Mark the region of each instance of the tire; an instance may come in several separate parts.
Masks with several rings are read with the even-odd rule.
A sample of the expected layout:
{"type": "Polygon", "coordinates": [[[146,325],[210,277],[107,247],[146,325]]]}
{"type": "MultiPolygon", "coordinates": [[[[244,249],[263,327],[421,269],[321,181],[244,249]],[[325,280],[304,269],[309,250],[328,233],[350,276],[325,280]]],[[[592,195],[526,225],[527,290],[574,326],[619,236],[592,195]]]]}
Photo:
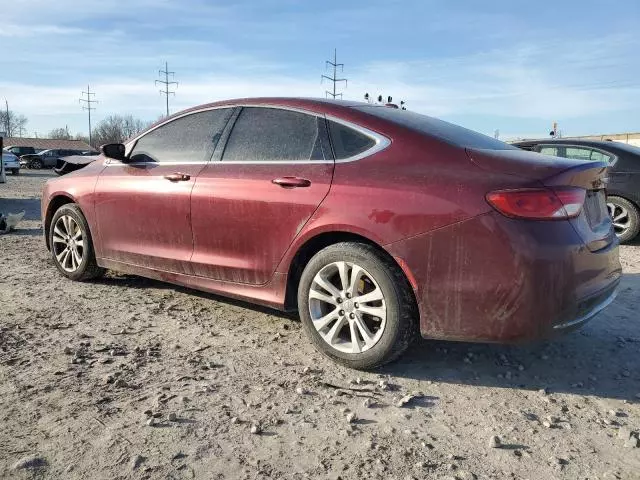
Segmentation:
{"type": "Polygon", "coordinates": [[[16,176],[19,175],[20,171],[19,169],[12,169],[11,171],[12,175],[16,176]]]}
{"type": "Polygon", "coordinates": [[[395,263],[372,246],[353,242],[343,242],[326,247],[315,255],[304,268],[298,287],[298,308],[304,331],[318,350],[333,360],[348,367],[360,370],[368,370],[377,368],[396,359],[405,351],[416,336],[418,314],[411,288],[403,273],[395,263]],[[366,300],[361,306],[356,300],[365,296],[377,299],[381,292],[382,300],[366,300]],[[364,323],[369,340],[368,344],[358,326],[359,322],[364,323]],[[344,283],[357,284],[355,289],[338,288],[344,283]],[[323,293],[332,303],[313,297],[323,293]],[[384,318],[373,316],[363,310],[384,314],[384,318]],[[333,288],[333,295],[325,288],[327,280],[333,288]],[[336,338],[333,344],[324,338],[336,338]],[[327,322],[328,317],[336,317],[335,321],[327,322]],[[348,282],[339,281],[342,275],[348,282]],[[354,330],[358,332],[353,342],[354,330]],[[348,290],[354,292],[349,298],[348,290]],[[341,265],[345,274],[340,274],[341,265]],[[339,335],[330,335],[335,330],[339,335]]]}
{"type": "Polygon", "coordinates": [[[58,209],[53,216],[48,232],[49,244],[53,261],[59,271],[67,278],[77,281],[84,281],[98,278],[104,274],[105,270],[97,265],[90,231],[87,223],[79,207],[75,204],[65,204],[58,209]],[[75,250],[78,256],[73,256],[74,246],[66,243],[67,237],[77,236],[78,231],[82,232],[77,239],[82,240],[82,247],[75,246],[75,250]],[[61,250],[68,249],[67,255],[61,250]],[[60,242],[61,238],[66,242],[60,242]]]}
{"type": "Polygon", "coordinates": [[[613,219],[617,237],[621,243],[626,243],[634,239],[640,231],[640,213],[635,205],[624,198],[610,195],[607,199],[607,205],[609,212],[613,219]]]}
{"type": "Polygon", "coordinates": [[[30,168],[35,169],[42,169],[44,165],[41,159],[34,159],[30,161],[30,168]]]}

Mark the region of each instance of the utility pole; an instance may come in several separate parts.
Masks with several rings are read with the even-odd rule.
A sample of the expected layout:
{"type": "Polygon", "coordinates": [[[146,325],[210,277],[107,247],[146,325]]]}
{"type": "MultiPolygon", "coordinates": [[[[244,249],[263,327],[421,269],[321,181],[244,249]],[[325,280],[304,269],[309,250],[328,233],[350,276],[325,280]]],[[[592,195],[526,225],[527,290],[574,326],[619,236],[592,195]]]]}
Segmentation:
{"type": "Polygon", "coordinates": [[[95,95],[95,93],[90,91],[90,87],[88,84],[87,91],[82,91],[82,98],[79,99],[79,103],[82,104],[82,109],[88,111],[89,138],[89,143],[92,147],[92,138],[91,115],[91,111],[96,109],[91,105],[99,101],[92,99],[91,95],[95,95]]]}
{"type": "Polygon", "coordinates": [[[170,85],[174,85],[178,86],[178,82],[169,80],[169,76],[174,77],[175,73],[168,70],[168,62],[165,62],[165,70],[159,70],[159,75],[164,75],[164,80],[160,79],[155,81],[155,85],[159,84],[163,85],[165,89],[159,91],[166,96],[166,116],[169,117],[169,95],[172,94],[175,96],[175,92],[169,89],[170,85]]]}
{"type": "Polygon", "coordinates": [[[11,126],[9,109],[7,100],[5,97],[6,113],[6,131],[7,137],[11,137],[11,126]]]}
{"type": "Polygon", "coordinates": [[[325,68],[329,66],[333,67],[333,75],[332,77],[325,75],[321,75],[321,82],[325,79],[332,82],[333,86],[332,91],[325,91],[325,95],[330,96],[334,99],[339,96],[341,99],[344,94],[336,92],[336,87],[337,83],[341,82],[345,82],[345,89],[347,85],[347,78],[337,78],[337,68],[340,67],[342,73],[345,65],[341,63],[337,63],[337,51],[334,47],[334,57],[333,61],[326,61],[325,68]]]}

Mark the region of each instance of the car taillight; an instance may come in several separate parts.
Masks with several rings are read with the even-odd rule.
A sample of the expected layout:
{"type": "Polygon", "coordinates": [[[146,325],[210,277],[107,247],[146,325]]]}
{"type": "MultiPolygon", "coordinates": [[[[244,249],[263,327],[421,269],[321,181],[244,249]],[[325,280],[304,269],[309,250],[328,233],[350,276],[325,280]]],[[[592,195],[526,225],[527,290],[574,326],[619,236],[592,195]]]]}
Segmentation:
{"type": "Polygon", "coordinates": [[[586,189],[571,187],[561,187],[552,189],[539,188],[494,191],[487,194],[486,198],[490,205],[504,215],[513,218],[522,218],[542,220],[557,220],[571,218],[578,216],[583,206],[586,195],[586,189]]]}

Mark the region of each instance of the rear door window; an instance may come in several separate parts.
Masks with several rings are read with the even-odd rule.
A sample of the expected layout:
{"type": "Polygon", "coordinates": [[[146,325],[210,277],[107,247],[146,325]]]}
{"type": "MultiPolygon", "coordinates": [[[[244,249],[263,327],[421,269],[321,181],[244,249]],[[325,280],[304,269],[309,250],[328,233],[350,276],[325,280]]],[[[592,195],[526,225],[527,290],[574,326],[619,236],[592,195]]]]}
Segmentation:
{"type": "Polygon", "coordinates": [[[580,147],[569,147],[569,146],[565,148],[565,156],[566,158],[590,161],[592,153],[592,149],[588,148],[580,147]]]}
{"type": "Polygon", "coordinates": [[[613,158],[613,156],[597,150],[592,150],[590,158],[591,161],[602,161],[611,162],[613,158]]]}
{"type": "Polygon", "coordinates": [[[324,160],[331,157],[325,154],[322,140],[324,124],[324,119],[305,113],[275,108],[259,107],[244,107],[241,112],[235,124],[228,140],[221,161],[236,162],[275,162],[324,160]]]}
{"type": "Polygon", "coordinates": [[[232,112],[231,108],[224,109],[215,109],[187,115],[174,120],[157,128],[146,134],[137,141],[130,155],[130,162],[179,163],[196,163],[209,161],[232,112]]]}

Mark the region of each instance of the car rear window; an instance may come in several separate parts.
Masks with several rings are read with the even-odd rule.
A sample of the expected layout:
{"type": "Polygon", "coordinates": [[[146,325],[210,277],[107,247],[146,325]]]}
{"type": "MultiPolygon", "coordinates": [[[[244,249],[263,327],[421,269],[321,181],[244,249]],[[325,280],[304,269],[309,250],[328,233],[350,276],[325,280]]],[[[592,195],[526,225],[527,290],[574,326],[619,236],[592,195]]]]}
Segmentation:
{"type": "Polygon", "coordinates": [[[410,111],[378,106],[357,106],[355,109],[400,125],[413,130],[442,140],[446,142],[460,147],[469,148],[500,150],[517,150],[517,147],[505,143],[493,138],[474,131],[431,117],[410,111]]]}

